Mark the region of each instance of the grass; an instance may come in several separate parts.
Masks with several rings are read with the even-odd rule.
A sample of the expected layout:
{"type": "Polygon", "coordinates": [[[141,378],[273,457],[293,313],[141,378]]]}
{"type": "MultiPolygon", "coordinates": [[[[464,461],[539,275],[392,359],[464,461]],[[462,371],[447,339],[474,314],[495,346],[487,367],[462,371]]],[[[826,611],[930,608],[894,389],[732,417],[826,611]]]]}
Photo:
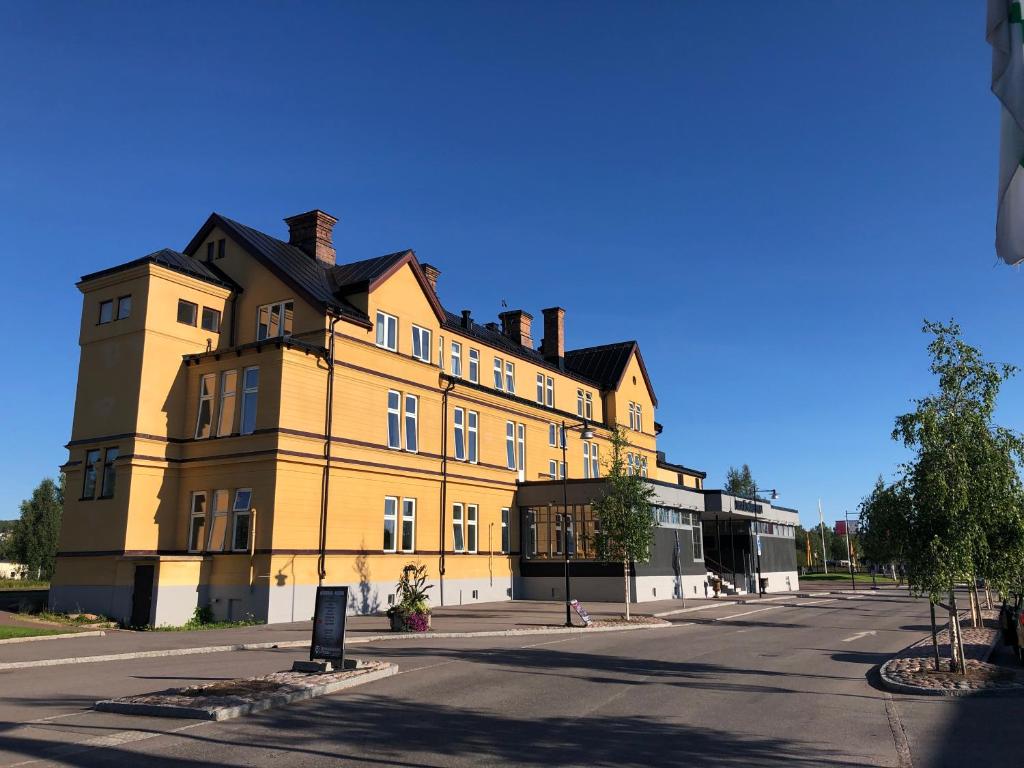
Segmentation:
{"type": "Polygon", "coordinates": [[[33,619],[45,622],[63,624],[71,626],[83,626],[99,624],[106,624],[113,623],[109,619],[101,615],[92,614],[96,618],[87,618],[81,614],[70,615],[63,613],[56,613],[45,610],[26,614],[33,619]]]}
{"type": "Polygon", "coordinates": [[[6,639],[37,636],[61,634],[65,631],[58,629],[40,628],[18,627],[0,626],[0,640],[6,639]]]}
{"type": "Polygon", "coordinates": [[[171,632],[180,632],[225,629],[256,626],[264,623],[260,621],[254,620],[224,621],[213,621],[201,622],[191,621],[179,626],[169,626],[165,625],[146,628],[150,631],[171,632]]]}
{"type": "Polygon", "coordinates": [[[24,579],[0,579],[0,590],[35,590],[48,589],[50,585],[48,581],[40,581],[24,579]]]}
{"type": "MultiPolygon", "coordinates": [[[[850,578],[849,572],[838,571],[838,572],[807,574],[799,577],[801,583],[809,581],[834,581],[838,582],[842,581],[849,582],[850,578]]],[[[872,575],[867,573],[856,573],[855,578],[857,583],[867,582],[872,584],[872,575]]],[[[894,584],[898,582],[889,577],[878,575],[874,578],[878,584],[894,584]]]]}

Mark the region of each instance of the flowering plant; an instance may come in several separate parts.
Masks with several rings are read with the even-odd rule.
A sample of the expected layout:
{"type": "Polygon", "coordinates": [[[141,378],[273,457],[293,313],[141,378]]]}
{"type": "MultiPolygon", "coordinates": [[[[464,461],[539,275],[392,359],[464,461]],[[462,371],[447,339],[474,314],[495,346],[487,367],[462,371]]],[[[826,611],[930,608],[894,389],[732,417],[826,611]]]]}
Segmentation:
{"type": "Polygon", "coordinates": [[[430,612],[427,593],[434,585],[427,585],[426,565],[409,564],[404,567],[396,588],[397,603],[387,610],[387,615],[392,618],[392,627],[415,631],[426,631],[430,626],[430,612]]]}

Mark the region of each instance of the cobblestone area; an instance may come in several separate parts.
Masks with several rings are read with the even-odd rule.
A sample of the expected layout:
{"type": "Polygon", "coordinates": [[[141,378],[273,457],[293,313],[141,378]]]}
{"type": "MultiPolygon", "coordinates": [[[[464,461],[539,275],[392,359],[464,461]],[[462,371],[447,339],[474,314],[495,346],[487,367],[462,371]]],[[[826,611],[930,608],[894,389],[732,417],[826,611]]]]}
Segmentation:
{"type": "Polygon", "coordinates": [[[950,671],[950,644],[948,630],[938,632],[940,667],[935,669],[934,651],[930,635],[906,648],[882,666],[880,672],[883,683],[886,687],[900,692],[950,696],[963,695],[981,691],[1024,691],[1024,673],[987,663],[987,659],[999,638],[998,611],[982,611],[986,626],[978,628],[962,626],[967,674],[961,675],[950,671]]]}
{"type": "Polygon", "coordinates": [[[101,701],[94,704],[97,710],[132,714],[222,720],[281,705],[330,693],[396,673],[397,666],[389,663],[369,661],[360,663],[358,668],[326,673],[280,672],[253,678],[218,681],[214,683],[101,701]]]}

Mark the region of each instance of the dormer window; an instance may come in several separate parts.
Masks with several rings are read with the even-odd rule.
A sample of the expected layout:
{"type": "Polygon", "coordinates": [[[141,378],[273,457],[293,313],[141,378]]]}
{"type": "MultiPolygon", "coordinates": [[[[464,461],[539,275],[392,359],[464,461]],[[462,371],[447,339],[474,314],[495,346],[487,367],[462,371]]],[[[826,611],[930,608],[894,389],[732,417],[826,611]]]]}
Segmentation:
{"type": "Polygon", "coordinates": [[[259,306],[258,313],[257,341],[275,337],[290,336],[292,332],[294,307],[293,301],[289,300],[271,304],[259,306]]]}
{"type": "Polygon", "coordinates": [[[376,314],[376,346],[393,351],[397,351],[397,318],[379,310],[376,314]]]}

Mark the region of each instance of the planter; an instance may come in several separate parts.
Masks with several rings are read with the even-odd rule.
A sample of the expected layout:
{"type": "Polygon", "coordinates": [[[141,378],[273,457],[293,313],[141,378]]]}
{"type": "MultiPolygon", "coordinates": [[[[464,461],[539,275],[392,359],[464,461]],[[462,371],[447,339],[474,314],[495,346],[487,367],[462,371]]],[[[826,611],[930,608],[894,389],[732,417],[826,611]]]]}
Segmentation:
{"type": "Polygon", "coordinates": [[[390,628],[392,632],[405,631],[406,629],[406,615],[402,613],[389,613],[390,624],[390,628]]]}
{"type": "Polygon", "coordinates": [[[397,612],[389,614],[391,632],[423,632],[431,629],[431,616],[430,612],[409,614],[400,612],[397,612]]]}

